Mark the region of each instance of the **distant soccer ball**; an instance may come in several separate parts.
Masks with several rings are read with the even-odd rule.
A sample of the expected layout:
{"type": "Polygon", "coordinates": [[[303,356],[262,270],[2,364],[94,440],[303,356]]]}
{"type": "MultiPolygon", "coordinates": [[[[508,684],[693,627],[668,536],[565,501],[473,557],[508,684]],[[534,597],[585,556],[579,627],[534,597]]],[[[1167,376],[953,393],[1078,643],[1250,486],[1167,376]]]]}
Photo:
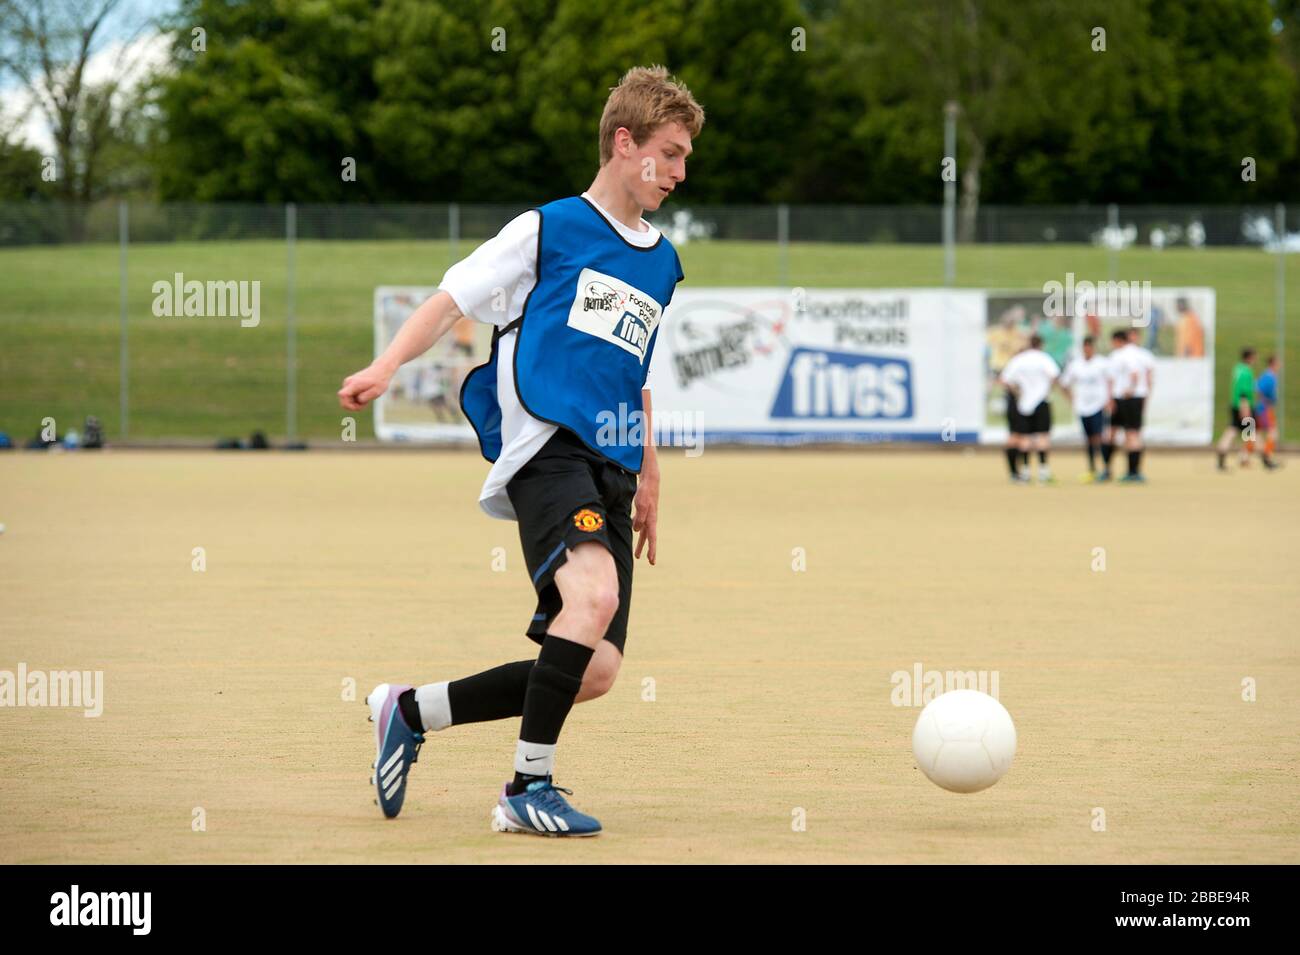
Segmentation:
{"type": "Polygon", "coordinates": [[[929,779],[941,787],[953,792],[970,793],[988,788],[1000,779],[1010,767],[1016,748],[1016,731],[1008,711],[993,697],[975,690],[961,689],[941,694],[925,706],[918,719],[913,734],[913,750],[918,765],[929,779]]]}

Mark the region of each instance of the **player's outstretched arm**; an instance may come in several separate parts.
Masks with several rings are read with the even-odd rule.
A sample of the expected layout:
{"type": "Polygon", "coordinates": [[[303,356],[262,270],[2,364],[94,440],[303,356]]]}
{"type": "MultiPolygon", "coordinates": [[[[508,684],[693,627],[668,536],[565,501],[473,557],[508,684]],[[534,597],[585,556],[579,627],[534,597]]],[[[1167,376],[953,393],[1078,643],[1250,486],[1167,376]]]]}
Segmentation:
{"type": "Polygon", "coordinates": [[[387,349],[366,368],[346,378],[338,393],[341,406],[347,410],[356,411],[373,401],[385,392],[393,376],[401,365],[422,354],[434,345],[463,315],[449,293],[440,290],[426,300],[408,317],[387,349]]]}

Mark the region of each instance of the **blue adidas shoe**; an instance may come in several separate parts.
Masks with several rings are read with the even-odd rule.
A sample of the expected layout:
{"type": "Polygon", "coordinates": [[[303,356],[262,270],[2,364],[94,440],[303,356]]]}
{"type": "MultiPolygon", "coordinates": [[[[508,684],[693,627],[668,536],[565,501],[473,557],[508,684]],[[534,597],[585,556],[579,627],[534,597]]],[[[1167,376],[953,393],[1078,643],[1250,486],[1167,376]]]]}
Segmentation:
{"type": "Polygon", "coordinates": [[[593,836],[601,832],[601,824],[594,818],[577,811],[569,804],[561,793],[572,794],[571,790],[555,786],[548,777],[530,784],[524,792],[514,796],[508,795],[508,790],[504,786],[497,805],[493,811],[491,826],[493,831],[526,833],[555,837],[578,837],[593,836]]]}
{"type": "Polygon", "coordinates": [[[387,818],[395,818],[402,810],[406,789],[405,783],[410,766],[417,761],[419,748],[424,741],[424,735],[412,731],[402,717],[397,698],[411,686],[380,684],[366,697],[371,713],[370,719],[376,724],[377,757],[372,767],[375,771],[370,781],[377,789],[377,803],[387,818]]]}

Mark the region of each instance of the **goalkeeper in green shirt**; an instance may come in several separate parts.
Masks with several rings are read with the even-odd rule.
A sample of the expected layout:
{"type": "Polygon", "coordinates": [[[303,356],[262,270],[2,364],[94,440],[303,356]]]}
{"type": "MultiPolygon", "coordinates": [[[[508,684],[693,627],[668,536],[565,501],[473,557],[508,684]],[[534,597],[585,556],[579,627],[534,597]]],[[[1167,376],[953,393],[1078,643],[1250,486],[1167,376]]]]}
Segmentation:
{"type": "Polygon", "coordinates": [[[1254,366],[1256,351],[1250,346],[1242,350],[1240,360],[1233,368],[1231,382],[1231,399],[1229,414],[1232,424],[1224,430],[1217,445],[1218,467],[1219,471],[1226,471],[1226,460],[1236,436],[1241,438],[1240,462],[1243,467],[1248,464],[1250,454],[1253,450],[1256,424],[1252,413],[1255,397],[1255,385],[1254,366]]]}

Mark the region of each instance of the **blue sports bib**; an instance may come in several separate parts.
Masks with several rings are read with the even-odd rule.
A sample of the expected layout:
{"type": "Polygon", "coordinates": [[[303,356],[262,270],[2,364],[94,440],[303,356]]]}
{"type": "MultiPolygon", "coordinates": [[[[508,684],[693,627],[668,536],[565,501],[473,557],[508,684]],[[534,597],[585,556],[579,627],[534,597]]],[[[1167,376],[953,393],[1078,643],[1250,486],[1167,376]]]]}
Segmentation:
{"type": "Polygon", "coordinates": [[[535,417],[570,430],[591,449],[628,470],[639,473],[646,439],[641,392],[648,372],[658,327],[682,274],[676,251],[663,236],[648,249],[631,245],[585,198],[571,197],[540,206],[536,282],[519,319],[494,334],[491,356],[467,376],[461,391],[461,405],[478,436],[483,456],[494,462],[502,451],[501,412],[497,397],[497,338],[515,327],[519,328],[514,353],[514,382],[522,406],[535,417]]]}

